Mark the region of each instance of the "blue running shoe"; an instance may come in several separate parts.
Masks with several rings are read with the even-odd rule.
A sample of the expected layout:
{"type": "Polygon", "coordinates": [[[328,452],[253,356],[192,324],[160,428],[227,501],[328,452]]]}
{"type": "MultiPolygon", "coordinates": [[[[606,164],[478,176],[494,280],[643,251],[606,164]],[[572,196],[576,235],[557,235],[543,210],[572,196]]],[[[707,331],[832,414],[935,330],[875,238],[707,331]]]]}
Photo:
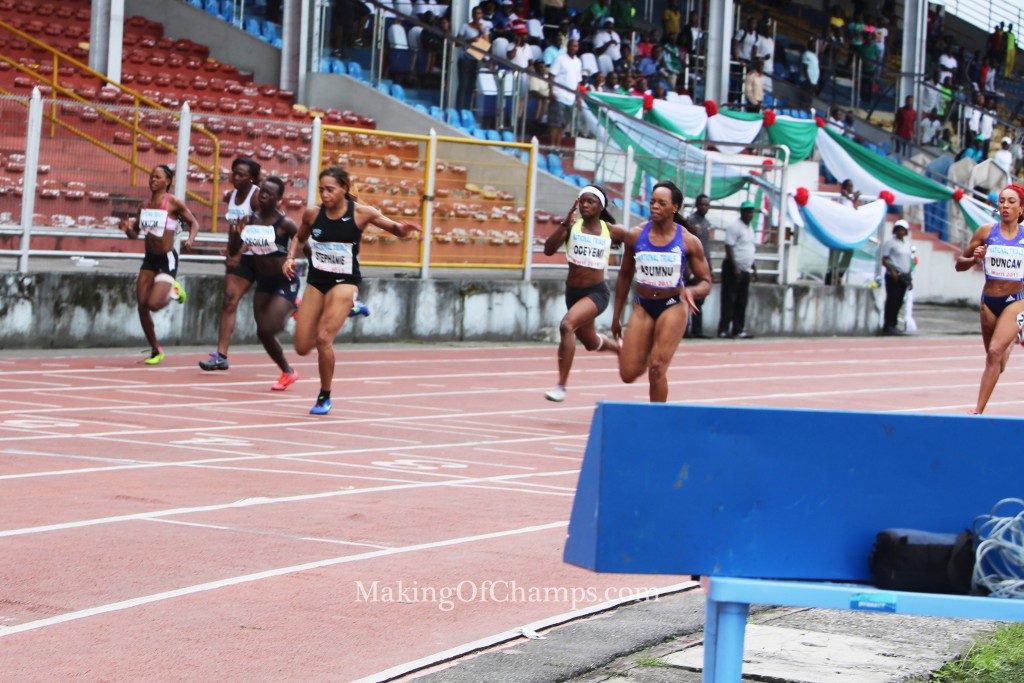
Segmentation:
{"type": "Polygon", "coordinates": [[[368,306],[364,303],[356,300],[348,316],[350,318],[360,316],[367,317],[371,314],[368,306]]]}
{"type": "Polygon", "coordinates": [[[318,402],[310,409],[309,413],[313,415],[327,415],[331,411],[332,405],[331,400],[328,399],[322,402],[318,402]]]}

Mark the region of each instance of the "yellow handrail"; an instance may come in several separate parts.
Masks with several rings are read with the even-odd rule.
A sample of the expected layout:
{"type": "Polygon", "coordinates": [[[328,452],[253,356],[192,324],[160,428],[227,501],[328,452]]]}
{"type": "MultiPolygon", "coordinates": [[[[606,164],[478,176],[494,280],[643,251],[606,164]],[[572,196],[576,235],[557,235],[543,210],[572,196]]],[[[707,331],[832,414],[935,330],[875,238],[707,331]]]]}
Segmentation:
{"type": "MultiPolygon", "coordinates": [[[[14,69],[51,88],[55,98],[58,94],[64,99],[73,100],[92,108],[115,124],[131,131],[131,153],[127,156],[72,125],[59,119],[57,103],[52,104],[47,117],[51,123],[51,137],[58,126],[128,164],[132,171],[132,185],[136,184],[135,171],[144,171],[147,176],[153,170],[139,161],[138,141],[140,137],[148,139],[154,144],[176,153],[178,147],[165,142],[143,130],[139,124],[139,107],[145,107],[174,114],[178,113],[145,96],[110,79],[70,56],[60,52],[5,22],[0,21],[0,29],[5,30],[49,54],[54,59],[50,78],[0,52],[0,61],[6,62],[14,69]],[[107,87],[111,87],[133,98],[132,119],[128,121],[107,109],[82,97],[73,91],[60,85],[58,78],[61,61],[73,67],[82,75],[86,75],[99,79],[107,87]]],[[[192,124],[191,131],[210,139],[213,149],[213,163],[209,165],[189,155],[188,162],[211,175],[212,187],[210,200],[188,190],[186,195],[211,210],[211,230],[217,231],[217,205],[219,194],[219,166],[220,146],[218,137],[200,125],[192,124]]],[[[0,89],[4,94],[13,94],[8,91],[0,89]]],[[[178,169],[183,173],[188,169],[178,169]]]]}

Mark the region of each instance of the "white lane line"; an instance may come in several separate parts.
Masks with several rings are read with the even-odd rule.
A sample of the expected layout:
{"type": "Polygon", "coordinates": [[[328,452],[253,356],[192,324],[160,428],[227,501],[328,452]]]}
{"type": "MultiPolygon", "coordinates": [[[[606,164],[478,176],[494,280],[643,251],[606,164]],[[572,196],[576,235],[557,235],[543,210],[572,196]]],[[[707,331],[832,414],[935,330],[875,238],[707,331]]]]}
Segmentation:
{"type": "Polygon", "coordinates": [[[228,587],[275,578],[291,574],[345,564],[378,559],[384,557],[417,552],[552,530],[567,527],[568,521],[558,521],[551,523],[406,546],[337,557],[232,577],[102,605],[12,626],[0,626],[0,638],[100,615],[228,587]]]}
{"type": "Polygon", "coordinates": [[[485,447],[479,447],[474,449],[483,452],[491,452],[504,455],[511,455],[519,457],[528,458],[554,459],[561,460],[572,460],[579,461],[582,456],[582,452],[577,453],[575,456],[566,456],[550,454],[543,454],[532,452],[528,453],[520,451],[516,451],[505,449],[485,447]]]}
{"type": "Polygon", "coordinates": [[[540,472],[528,474],[517,474],[454,480],[419,482],[353,489],[337,490],[280,497],[276,498],[264,497],[246,499],[230,503],[168,509],[122,515],[6,530],[0,530],[0,538],[28,535],[116,523],[155,519],[174,516],[194,514],[285,503],[301,502],[345,496],[451,486],[461,483],[478,483],[499,482],[527,477],[559,476],[570,474],[574,471],[540,472]]]}
{"type": "MultiPolygon", "coordinates": [[[[394,442],[404,444],[418,445],[424,442],[420,439],[403,439],[392,436],[379,436],[373,435],[361,434],[357,437],[361,440],[366,440],[390,442],[394,442]]],[[[322,438],[325,433],[323,429],[317,429],[312,427],[307,428],[301,427],[291,427],[286,430],[290,432],[309,433],[315,434],[322,438]]],[[[294,445],[302,445],[297,443],[294,445]]]]}
{"type": "Polygon", "coordinates": [[[2,452],[13,455],[40,457],[63,459],[81,460],[122,465],[145,465],[150,463],[136,459],[118,458],[107,458],[81,455],[48,453],[36,451],[30,451],[15,449],[6,449],[2,452]]]}
{"type": "Polygon", "coordinates": [[[156,519],[151,521],[156,523],[176,525],[249,535],[264,536],[297,540],[376,549],[387,549],[395,547],[393,546],[367,543],[315,537],[302,536],[291,534],[254,529],[249,529],[219,525],[198,523],[175,520],[156,519]]]}

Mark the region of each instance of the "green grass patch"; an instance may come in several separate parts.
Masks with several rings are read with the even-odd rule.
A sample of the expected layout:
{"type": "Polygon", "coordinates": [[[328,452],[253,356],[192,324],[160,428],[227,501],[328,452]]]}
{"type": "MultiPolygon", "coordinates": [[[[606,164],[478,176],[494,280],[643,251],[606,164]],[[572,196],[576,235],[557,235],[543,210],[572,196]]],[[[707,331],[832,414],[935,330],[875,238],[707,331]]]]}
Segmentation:
{"type": "Polygon", "coordinates": [[[948,663],[931,677],[932,683],[1019,683],[1024,680],[1024,624],[1013,624],[1001,628],[989,638],[975,643],[963,657],[948,663]]]}
{"type": "Polygon", "coordinates": [[[640,666],[663,668],[669,667],[670,665],[660,659],[653,657],[642,657],[635,660],[636,664],[640,666]]]}

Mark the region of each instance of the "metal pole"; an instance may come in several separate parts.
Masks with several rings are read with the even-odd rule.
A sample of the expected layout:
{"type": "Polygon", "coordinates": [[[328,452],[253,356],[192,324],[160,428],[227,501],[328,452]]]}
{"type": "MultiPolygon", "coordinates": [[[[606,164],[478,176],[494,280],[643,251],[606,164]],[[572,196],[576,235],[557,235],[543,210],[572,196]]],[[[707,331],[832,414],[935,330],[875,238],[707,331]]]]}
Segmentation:
{"type": "Polygon", "coordinates": [[[634,157],[634,147],[631,145],[626,148],[626,158],[624,171],[623,188],[623,225],[629,226],[631,221],[632,188],[635,174],[634,157]]]}
{"type": "Polygon", "coordinates": [[[524,227],[523,253],[524,257],[523,279],[528,282],[532,278],[532,247],[535,231],[535,216],[538,168],[539,142],[535,135],[531,140],[530,160],[528,166],[528,178],[527,189],[528,193],[526,211],[526,223],[524,227]]]}
{"type": "Polygon", "coordinates": [[[298,101],[303,102],[307,101],[307,75],[310,70],[309,60],[310,50],[310,6],[311,0],[301,0],[298,61],[298,101]]]}
{"type": "Polygon", "coordinates": [[[30,99],[25,148],[26,154],[23,178],[23,191],[21,207],[21,221],[22,233],[19,243],[19,251],[18,272],[24,273],[28,272],[28,264],[32,225],[34,213],[37,179],[40,155],[43,107],[39,89],[34,87],[30,99]]]}
{"type": "Polygon", "coordinates": [[[308,208],[315,205],[319,188],[319,178],[322,148],[322,121],[320,117],[316,117],[313,122],[308,177],[306,204],[308,208]]]}
{"type": "Polygon", "coordinates": [[[437,145],[437,136],[436,129],[432,127],[430,131],[426,157],[427,169],[427,175],[424,202],[422,209],[422,223],[423,231],[422,238],[420,279],[430,279],[430,264],[432,240],[432,222],[436,181],[437,145]]]}
{"type": "Polygon", "coordinates": [[[179,120],[174,189],[174,196],[181,200],[185,199],[187,187],[188,155],[191,131],[191,115],[189,103],[185,102],[182,106],[179,120]]]}
{"type": "Polygon", "coordinates": [[[122,73],[122,60],[125,11],[124,6],[124,0],[111,0],[110,7],[108,36],[109,42],[107,57],[106,74],[109,79],[117,83],[121,83],[122,73]]]}

